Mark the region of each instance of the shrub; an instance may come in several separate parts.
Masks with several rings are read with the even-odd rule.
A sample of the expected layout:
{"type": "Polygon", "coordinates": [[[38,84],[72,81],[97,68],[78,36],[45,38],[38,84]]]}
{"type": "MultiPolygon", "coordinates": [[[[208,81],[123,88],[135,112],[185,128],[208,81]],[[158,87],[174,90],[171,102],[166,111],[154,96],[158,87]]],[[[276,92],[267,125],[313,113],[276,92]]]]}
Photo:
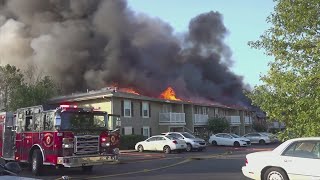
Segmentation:
{"type": "Polygon", "coordinates": [[[258,123],[253,123],[253,129],[257,132],[266,132],[267,130],[267,125],[266,124],[258,123]]]}
{"type": "Polygon", "coordinates": [[[216,118],[212,118],[208,119],[208,130],[215,134],[218,133],[224,132],[225,130],[229,129],[230,125],[228,121],[225,118],[221,117],[222,118],[218,117],[216,118]]]}
{"type": "Polygon", "coordinates": [[[120,149],[123,150],[133,149],[135,148],[135,144],[138,142],[142,141],[146,139],[147,138],[141,135],[122,135],[120,138],[120,149]]]}

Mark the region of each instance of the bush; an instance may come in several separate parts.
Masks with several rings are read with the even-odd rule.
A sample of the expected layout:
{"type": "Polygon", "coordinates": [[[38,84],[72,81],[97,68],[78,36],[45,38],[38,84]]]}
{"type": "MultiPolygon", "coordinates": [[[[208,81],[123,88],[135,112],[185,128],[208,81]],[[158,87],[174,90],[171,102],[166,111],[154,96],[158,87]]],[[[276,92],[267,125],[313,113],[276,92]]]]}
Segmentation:
{"type": "Polygon", "coordinates": [[[142,141],[146,139],[147,138],[141,135],[122,135],[120,138],[120,149],[123,150],[133,149],[135,148],[135,144],[138,142],[142,141]]]}
{"type": "Polygon", "coordinates": [[[230,125],[228,121],[224,118],[211,118],[209,119],[208,120],[208,130],[212,132],[214,134],[223,132],[228,129],[229,129],[230,125]]]}
{"type": "Polygon", "coordinates": [[[266,124],[258,123],[253,123],[253,129],[257,132],[266,132],[267,130],[267,125],[266,124]]]}

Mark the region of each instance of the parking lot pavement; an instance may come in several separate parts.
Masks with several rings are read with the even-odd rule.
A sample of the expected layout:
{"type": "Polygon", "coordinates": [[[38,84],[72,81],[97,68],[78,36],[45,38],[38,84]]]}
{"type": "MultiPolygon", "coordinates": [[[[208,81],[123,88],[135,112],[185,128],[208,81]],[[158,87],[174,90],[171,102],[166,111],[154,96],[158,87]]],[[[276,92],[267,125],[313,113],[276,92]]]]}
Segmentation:
{"type": "MultiPolygon", "coordinates": [[[[142,152],[142,153],[134,151],[121,151],[120,158],[120,163],[112,165],[107,165],[95,166],[93,173],[88,174],[81,172],[81,168],[67,169],[56,170],[52,167],[45,168],[47,175],[40,177],[44,179],[56,179],[64,175],[78,179],[102,179],[111,178],[113,179],[117,177],[125,179],[129,179],[133,177],[142,178],[146,175],[155,175],[155,180],[175,177],[178,179],[190,179],[194,175],[201,175],[201,179],[206,179],[209,177],[214,177],[211,179],[221,179],[221,177],[226,177],[223,179],[235,179],[235,177],[243,177],[241,170],[241,168],[244,164],[245,155],[254,151],[271,150],[278,145],[253,145],[249,147],[233,147],[213,146],[209,145],[205,151],[201,152],[196,151],[179,153],[165,154],[162,152],[142,152]]],[[[28,171],[23,171],[20,176],[35,177],[28,171]]]]}

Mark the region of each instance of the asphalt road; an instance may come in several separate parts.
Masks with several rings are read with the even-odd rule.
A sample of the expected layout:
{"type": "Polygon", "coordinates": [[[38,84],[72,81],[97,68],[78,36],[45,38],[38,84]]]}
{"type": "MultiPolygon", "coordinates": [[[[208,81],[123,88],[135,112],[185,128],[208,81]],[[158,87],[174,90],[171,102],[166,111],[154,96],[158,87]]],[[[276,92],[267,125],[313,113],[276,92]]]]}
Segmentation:
{"type": "Polygon", "coordinates": [[[208,179],[241,180],[248,180],[242,175],[241,168],[245,163],[245,155],[252,152],[267,150],[271,150],[278,145],[253,145],[247,148],[245,147],[238,148],[230,147],[217,147],[209,146],[205,152],[193,152],[189,153],[185,152],[180,154],[166,154],[155,152],[146,152],[142,153],[134,152],[123,152],[120,163],[118,164],[99,166],[94,167],[93,172],[89,173],[82,173],[81,168],[65,169],[45,168],[45,176],[35,177],[27,170],[23,171],[20,175],[26,177],[31,177],[43,179],[58,179],[62,176],[67,176],[71,179],[81,180],[94,179],[105,179],[128,180],[141,178],[146,179],[158,180],[167,179],[201,180],[208,179]]]}

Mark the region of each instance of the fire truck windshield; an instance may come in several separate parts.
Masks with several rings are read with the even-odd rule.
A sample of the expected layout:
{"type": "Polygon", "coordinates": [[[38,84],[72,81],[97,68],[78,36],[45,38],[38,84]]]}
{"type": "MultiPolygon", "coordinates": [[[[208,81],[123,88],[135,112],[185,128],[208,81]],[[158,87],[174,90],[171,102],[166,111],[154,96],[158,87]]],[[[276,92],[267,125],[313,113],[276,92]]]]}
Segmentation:
{"type": "Polygon", "coordinates": [[[98,129],[105,128],[105,123],[104,118],[105,118],[104,114],[93,113],[87,112],[70,112],[66,111],[61,113],[61,130],[80,129],[87,129],[85,130],[92,129],[98,129]]]}

